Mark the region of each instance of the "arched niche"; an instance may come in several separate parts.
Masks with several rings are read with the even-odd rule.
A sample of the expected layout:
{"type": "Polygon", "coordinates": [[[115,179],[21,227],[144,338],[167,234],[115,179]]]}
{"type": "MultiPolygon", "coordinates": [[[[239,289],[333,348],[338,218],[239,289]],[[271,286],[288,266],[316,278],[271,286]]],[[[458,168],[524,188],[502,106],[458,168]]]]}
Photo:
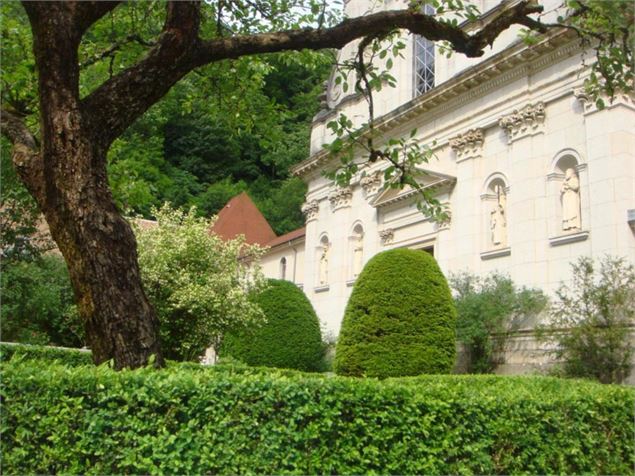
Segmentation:
{"type": "Polygon", "coordinates": [[[286,257],[282,257],[280,260],[279,265],[279,278],[283,280],[287,279],[286,278],[287,266],[287,261],[286,257]]]}
{"type": "Polygon", "coordinates": [[[355,280],[362,270],[364,262],[364,229],[361,222],[356,222],[352,228],[349,237],[349,280],[355,280]]]}
{"type": "Polygon", "coordinates": [[[316,288],[328,288],[329,282],[329,273],[331,249],[331,243],[327,234],[323,233],[320,237],[316,249],[316,268],[317,272],[316,279],[316,288]]]}
{"type": "Polygon", "coordinates": [[[502,172],[496,172],[489,175],[483,184],[481,199],[481,213],[482,259],[490,259],[510,255],[509,238],[509,211],[508,198],[510,191],[509,183],[507,178],[502,172]]]}
{"type": "Polygon", "coordinates": [[[586,171],[586,164],[581,155],[575,149],[567,148],[560,151],[552,158],[547,179],[547,218],[549,239],[551,246],[556,246],[586,239],[588,232],[584,231],[588,222],[589,203],[588,190],[588,179],[586,171]]]}

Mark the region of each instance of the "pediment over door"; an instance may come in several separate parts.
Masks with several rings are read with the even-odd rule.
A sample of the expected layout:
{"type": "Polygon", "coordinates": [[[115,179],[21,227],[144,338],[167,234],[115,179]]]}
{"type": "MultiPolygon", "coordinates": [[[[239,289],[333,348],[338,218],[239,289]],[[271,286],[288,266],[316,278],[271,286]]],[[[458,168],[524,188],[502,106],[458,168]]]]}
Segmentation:
{"type": "MultiPolygon", "coordinates": [[[[453,188],[456,181],[456,177],[427,169],[419,168],[419,173],[415,179],[423,189],[435,189],[436,194],[453,188]]],[[[374,208],[381,208],[415,196],[418,190],[407,184],[404,188],[388,188],[377,195],[370,203],[374,208]]]]}

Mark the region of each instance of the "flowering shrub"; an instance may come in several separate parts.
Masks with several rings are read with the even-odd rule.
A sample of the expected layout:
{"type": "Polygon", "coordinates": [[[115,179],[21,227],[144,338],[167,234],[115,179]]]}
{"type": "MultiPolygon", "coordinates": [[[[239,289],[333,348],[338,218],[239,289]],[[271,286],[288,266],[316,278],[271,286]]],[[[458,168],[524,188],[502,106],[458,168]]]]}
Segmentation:
{"type": "Polygon", "coordinates": [[[257,246],[247,245],[241,237],[226,241],[209,231],[214,221],[198,217],[194,208],[186,212],[172,208],[167,204],[153,212],[157,220],[157,226],[135,226],[139,250],[139,261],[145,290],[159,315],[162,346],[166,358],[180,360],[194,360],[211,346],[216,348],[224,332],[230,329],[258,325],[264,322],[264,314],[258,306],[248,298],[249,294],[264,289],[266,282],[258,264],[262,249],[257,246]]]}

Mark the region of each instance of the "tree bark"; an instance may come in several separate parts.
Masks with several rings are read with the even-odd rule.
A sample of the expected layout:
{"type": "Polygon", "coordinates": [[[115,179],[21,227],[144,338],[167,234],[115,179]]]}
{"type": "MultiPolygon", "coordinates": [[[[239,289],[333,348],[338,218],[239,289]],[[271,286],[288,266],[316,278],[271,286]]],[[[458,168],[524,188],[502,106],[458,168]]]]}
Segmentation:
{"type": "Polygon", "coordinates": [[[24,4],[32,24],[35,57],[39,75],[40,123],[40,152],[32,158],[30,171],[16,167],[36,200],[48,223],[52,236],[67,262],[80,313],[85,325],[87,341],[97,364],[113,358],[116,369],[142,367],[154,354],[157,365],[162,363],[158,335],[158,319],[142,288],[137,258],[136,243],[130,226],[116,209],[106,176],[106,148],[100,146],[99,129],[88,127],[95,121],[85,116],[99,115],[99,111],[82,111],[79,96],[78,48],[85,23],[76,17],[83,12],[74,3],[49,3],[45,5],[24,4]]]}

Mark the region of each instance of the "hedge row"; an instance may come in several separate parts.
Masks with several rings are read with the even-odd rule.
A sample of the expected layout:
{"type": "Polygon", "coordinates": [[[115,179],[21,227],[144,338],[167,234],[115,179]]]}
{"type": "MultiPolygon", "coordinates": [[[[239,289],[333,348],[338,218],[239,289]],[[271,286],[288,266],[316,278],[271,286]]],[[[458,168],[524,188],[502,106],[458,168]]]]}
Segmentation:
{"type": "Polygon", "coordinates": [[[633,440],[635,392],[629,388],[540,377],[452,376],[429,376],[379,381],[371,379],[327,378],[291,372],[234,369],[209,369],[189,364],[172,366],[159,372],[151,369],[116,372],[104,367],[74,367],[23,360],[3,363],[1,428],[3,437],[3,474],[124,474],[280,473],[382,474],[559,473],[631,474],[635,453],[633,440]]]}
{"type": "Polygon", "coordinates": [[[5,343],[0,343],[0,361],[7,361],[13,358],[23,360],[43,360],[49,362],[56,361],[71,366],[91,365],[93,364],[91,351],[87,350],[57,347],[51,347],[36,345],[5,343]]]}

